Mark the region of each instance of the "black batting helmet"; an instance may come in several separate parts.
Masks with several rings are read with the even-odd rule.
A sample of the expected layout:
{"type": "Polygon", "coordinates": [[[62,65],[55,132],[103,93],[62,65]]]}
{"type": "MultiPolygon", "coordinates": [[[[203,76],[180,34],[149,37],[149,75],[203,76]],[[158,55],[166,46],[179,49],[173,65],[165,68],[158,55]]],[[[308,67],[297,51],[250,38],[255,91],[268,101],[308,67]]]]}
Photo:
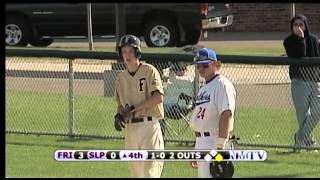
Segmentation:
{"type": "Polygon", "coordinates": [[[118,54],[121,59],[123,58],[122,55],[121,48],[124,46],[130,46],[135,48],[135,54],[138,59],[142,58],[141,57],[141,43],[138,37],[137,37],[133,35],[125,35],[122,37],[121,38],[119,42],[118,49],[118,54]]]}

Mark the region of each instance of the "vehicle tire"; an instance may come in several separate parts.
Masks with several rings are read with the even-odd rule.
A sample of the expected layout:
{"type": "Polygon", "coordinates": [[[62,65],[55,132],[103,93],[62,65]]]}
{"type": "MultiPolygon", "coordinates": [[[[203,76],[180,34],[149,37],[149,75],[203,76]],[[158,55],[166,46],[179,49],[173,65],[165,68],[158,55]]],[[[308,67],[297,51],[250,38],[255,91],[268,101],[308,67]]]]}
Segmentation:
{"type": "Polygon", "coordinates": [[[176,29],[175,23],[170,21],[161,19],[158,19],[153,21],[149,22],[145,29],[144,38],[147,45],[147,46],[152,47],[171,47],[176,45],[177,41],[179,38],[179,31],[177,27],[176,29]]]}
{"type": "Polygon", "coordinates": [[[25,20],[21,18],[15,17],[9,17],[6,19],[5,30],[5,42],[7,46],[27,46],[28,42],[29,43],[31,35],[31,31],[30,28],[25,20]]]}
{"type": "Polygon", "coordinates": [[[44,38],[46,39],[40,38],[36,38],[30,42],[31,45],[37,47],[46,47],[53,43],[53,39],[49,38],[44,38]]]}
{"type": "Polygon", "coordinates": [[[193,30],[188,30],[186,33],[186,40],[188,45],[196,45],[199,41],[201,37],[201,30],[197,29],[191,29],[193,30]]]}

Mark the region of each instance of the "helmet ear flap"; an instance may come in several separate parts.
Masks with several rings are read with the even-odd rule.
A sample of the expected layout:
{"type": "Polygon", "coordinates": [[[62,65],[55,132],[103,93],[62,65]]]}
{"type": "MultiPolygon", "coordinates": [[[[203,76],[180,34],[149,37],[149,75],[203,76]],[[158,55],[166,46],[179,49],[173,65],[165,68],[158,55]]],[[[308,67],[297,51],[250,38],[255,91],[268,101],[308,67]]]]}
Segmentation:
{"type": "Polygon", "coordinates": [[[121,53],[122,46],[119,46],[118,49],[118,56],[121,62],[122,61],[123,61],[122,51],[121,53]]]}
{"type": "Polygon", "coordinates": [[[136,50],[135,51],[135,55],[137,59],[140,59],[141,57],[141,52],[139,48],[135,48],[136,50]]]}

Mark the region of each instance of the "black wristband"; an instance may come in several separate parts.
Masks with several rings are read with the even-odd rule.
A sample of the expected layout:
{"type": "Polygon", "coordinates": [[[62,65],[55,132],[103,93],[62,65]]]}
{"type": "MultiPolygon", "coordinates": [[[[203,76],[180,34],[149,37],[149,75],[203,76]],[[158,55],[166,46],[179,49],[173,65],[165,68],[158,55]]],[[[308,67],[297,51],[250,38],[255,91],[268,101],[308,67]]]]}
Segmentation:
{"type": "Polygon", "coordinates": [[[135,110],[135,106],[133,105],[132,104],[129,108],[130,112],[131,111],[135,110]]]}
{"type": "Polygon", "coordinates": [[[151,96],[153,96],[153,94],[157,92],[160,93],[160,91],[158,90],[153,91],[151,92],[151,96]]]}

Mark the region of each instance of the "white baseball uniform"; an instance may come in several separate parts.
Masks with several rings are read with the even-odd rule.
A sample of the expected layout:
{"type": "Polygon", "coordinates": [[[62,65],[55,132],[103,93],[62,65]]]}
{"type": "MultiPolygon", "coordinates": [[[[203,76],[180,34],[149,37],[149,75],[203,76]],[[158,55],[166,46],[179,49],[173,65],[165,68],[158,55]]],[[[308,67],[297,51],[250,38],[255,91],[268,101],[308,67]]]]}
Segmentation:
{"type": "MultiPolygon", "coordinates": [[[[190,124],[191,128],[195,131],[197,135],[196,140],[195,149],[210,150],[215,149],[214,144],[217,139],[219,135],[219,124],[220,116],[224,110],[231,110],[234,117],[236,93],[232,82],[222,75],[217,75],[205,83],[199,90],[196,100],[196,105],[190,124]]],[[[210,162],[200,161],[198,163],[198,177],[203,178],[212,178],[210,171],[210,162]]],[[[233,129],[234,118],[232,116],[232,127],[230,131],[233,129]]],[[[229,148],[228,144],[225,149],[229,148]]]]}

